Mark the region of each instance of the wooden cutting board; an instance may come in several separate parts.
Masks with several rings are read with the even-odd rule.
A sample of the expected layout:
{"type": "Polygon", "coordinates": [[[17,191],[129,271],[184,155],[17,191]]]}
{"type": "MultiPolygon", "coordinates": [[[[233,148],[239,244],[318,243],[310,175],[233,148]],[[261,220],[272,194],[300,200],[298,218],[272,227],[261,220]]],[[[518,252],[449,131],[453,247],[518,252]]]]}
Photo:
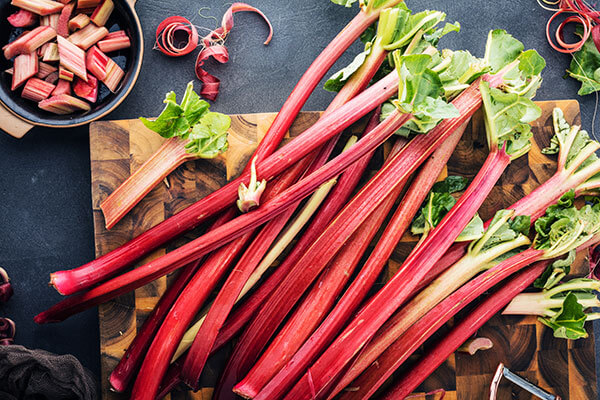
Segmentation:
{"type": "MultiPolygon", "coordinates": [[[[167,184],[160,184],[111,231],[106,231],[99,204],[159,147],[163,139],[147,129],[137,120],[95,122],[90,125],[90,143],[93,209],[95,230],[96,255],[100,256],[138,235],[218,188],[241,171],[251,155],[258,141],[267,130],[275,114],[233,115],[229,149],[225,155],[214,160],[189,162],[170,175],[167,184]]],[[[565,399],[580,400],[597,398],[594,339],[590,323],[590,337],[575,342],[554,339],[551,332],[533,318],[496,317],[481,329],[480,335],[488,337],[495,343],[493,349],[470,356],[462,354],[452,355],[420,388],[423,393],[440,388],[448,390],[445,399],[466,399],[479,400],[487,398],[489,385],[498,363],[502,362],[512,370],[565,399]]],[[[551,115],[552,109],[557,106],[562,108],[569,123],[580,123],[579,106],[576,100],[538,102],[544,113],[534,125],[534,145],[529,155],[513,162],[506,171],[480,211],[484,220],[492,216],[494,211],[513,203],[552,175],[556,166],[554,159],[542,155],[540,149],[547,146],[553,133],[551,115]]],[[[117,395],[109,391],[108,376],[134,337],[138,328],[158,300],[170,280],[166,277],[101,306],[100,312],[103,399],[126,399],[127,395],[117,395]]],[[[447,173],[472,178],[477,172],[488,154],[481,115],[476,114],[448,164],[447,173]]],[[[209,399],[227,353],[216,356],[203,377],[203,390],[195,394],[182,392],[171,395],[172,399],[209,399]]],[[[396,270],[415,242],[415,238],[407,234],[389,262],[385,280],[396,270]]],[[[319,112],[306,112],[301,114],[289,133],[292,138],[318,120],[319,112]]],[[[507,385],[499,399],[530,399],[530,395],[507,385]]],[[[156,251],[148,258],[154,258],[195,237],[193,231],[165,248],[156,251]]],[[[587,273],[587,263],[582,256],[572,273],[581,276],[587,273]]]]}

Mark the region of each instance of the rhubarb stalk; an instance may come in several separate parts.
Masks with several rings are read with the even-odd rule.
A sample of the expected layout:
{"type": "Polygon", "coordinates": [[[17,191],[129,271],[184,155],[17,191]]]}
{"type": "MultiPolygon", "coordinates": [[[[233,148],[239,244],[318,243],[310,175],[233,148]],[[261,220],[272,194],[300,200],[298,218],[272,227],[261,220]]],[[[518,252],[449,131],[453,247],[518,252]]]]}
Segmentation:
{"type": "MultiPolygon", "coordinates": [[[[77,269],[70,271],[60,271],[54,275],[53,283],[61,293],[72,293],[100,282],[171,239],[199,225],[207,218],[228,206],[235,198],[237,188],[243,180],[240,178],[211,195],[203,199],[112,252],[77,269]],[[77,276],[87,276],[83,285],[77,284],[77,276]]],[[[359,13],[353,20],[323,51],[305,73],[284,105],[259,146],[255,155],[259,161],[276,149],[309,96],[326,72],[346,49],[377,19],[381,10],[399,3],[399,0],[388,0],[376,8],[371,7],[359,13]]],[[[357,109],[361,109],[356,102],[346,108],[352,118],[347,124],[339,120],[344,110],[319,124],[319,135],[330,130],[325,128],[334,123],[339,126],[339,131],[335,131],[332,136],[345,128],[374,108],[376,104],[360,113],[356,113],[357,109]]],[[[318,142],[304,153],[286,163],[275,162],[283,167],[280,172],[315,148],[323,142],[318,142]]],[[[394,86],[398,78],[393,76],[383,86],[388,83],[394,86]]],[[[274,157],[270,159],[271,163],[275,161],[274,157]]]]}
{"type": "Polygon", "coordinates": [[[46,26],[40,26],[22,35],[18,38],[1,49],[4,51],[4,57],[9,60],[18,55],[23,54],[29,54],[34,52],[43,45],[56,37],[56,32],[52,27],[46,26]]]}
{"type": "Polygon", "coordinates": [[[61,11],[64,6],[62,3],[50,0],[12,0],[11,5],[15,6],[20,8],[31,12],[35,14],[43,16],[58,13],[61,11]]]}

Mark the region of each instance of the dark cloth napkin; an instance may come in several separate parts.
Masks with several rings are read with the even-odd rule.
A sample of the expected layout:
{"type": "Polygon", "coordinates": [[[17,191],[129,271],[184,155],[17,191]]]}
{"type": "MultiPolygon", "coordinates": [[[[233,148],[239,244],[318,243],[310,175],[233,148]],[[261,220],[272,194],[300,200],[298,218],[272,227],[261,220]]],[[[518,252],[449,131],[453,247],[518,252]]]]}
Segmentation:
{"type": "Polygon", "coordinates": [[[81,364],[73,355],[57,355],[41,350],[30,350],[21,346],[11,345],[9,346],[0,346],[0,400],[97,400],[97,389],[95,379],[81,364]]]}

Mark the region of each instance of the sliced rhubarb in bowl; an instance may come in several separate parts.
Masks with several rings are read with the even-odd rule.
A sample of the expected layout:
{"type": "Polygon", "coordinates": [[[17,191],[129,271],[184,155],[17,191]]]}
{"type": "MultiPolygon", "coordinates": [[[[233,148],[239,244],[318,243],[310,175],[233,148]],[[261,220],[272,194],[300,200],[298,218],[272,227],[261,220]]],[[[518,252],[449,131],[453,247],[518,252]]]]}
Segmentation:
{"type": "Polygon", "coordinates": [[[84,28],[75,32],[68,37],[68,40],[80,48],[84,50],[88,50],[92,46],[101,40],[108,35],[108,30],[104,27],[99,27],[94,24],[89,24],[84,28]]]}
{"type": "Polygon", "coordinates": [[[69,36],[69,27],[68,25],[72,14],[75,7],[75,2],[65,5],[60,14],[57,24],[57,34],[63,37],[69,36]]]}
{"type": "Polygon", "coordinates": [[[58,81],[55,88],[51,94],[53,95],[51,96],[56,96],[61,94],[65,94],[70,95],[71,93],[71,83],[65,80],[58,80],[58,81]]]}
{"type": "Polygon", "coordinates": [[[80,111],[89,111],[91,108],[89,104],[84,101],[69,95],[65,94],[59,94],[61,95],[54,96],[48,99],[44,100],[39,103],[39,108],[40,108],[46,111],[61,115],[69,114],[80,111]]]}
{"type": "Polygon", "coordinates": [[[73,87],[73,91],[77,96],[82,98],[94,104],[97,100],[98,92],[98,80],[94,77],[90,75],[87,82],[86,82],[76,77],[73,87]]]}
{"type": "Polygon", "coordinates": [[[19,9],[18,11],[10,15],[7,19],[10,24],[14,27],[29,27],[34,25],[38,23],[39,19],[37,15],[29,11],[23,9],[19,9]]]}
{"type": "Polygon", "coordinates": [[[34,76],[38,73],[38,60],[36,52],[31,52],[33,53],[19,55],[15,58],[12,77],[12,83],[11,90],[15,90],[23,84],[30,78],[34,76]]]}
{"type": "Polygon", "coordinates": [[[114,4],[112,0],[102,0],[100,4],[94,11],[91,17],[91,21],[98,26],[104,26],[108,20],[114,9],[114,4]]]}
{"type": "Polygon", "coordinates": [[[44,46],[46,46],[43,56],[42,60],[45,62],[52,62],[59,61],[58,45],[55,43],[48,43],[44,46]]]}
{"type": "Polygon", "coordinates": [[[81,13],[71,19],[68,23],[68,27],[70,31],[73,31],[84,28],[86,26],[90,23],[90,19],[88,15],[81,13]]]}
{"type": "Polygon", "coordinates": [[[28,80],[23,89],[21,96],[24,98],[37,102],[47,99],[53,92],[55,88],[55,85],[44,81],[38,78],[33,77],[28,80]]]}
{"type": "Polygon", "coordinates": [[[130,40],[125,31],[121,30],[119,31],[109,33],[106,37],[97,43],[98,48],[105,53],[116,51],[128,48],[131,46],[130,40]]]}
{"type": "Polygon", "coordinates": [[[58,48],[60,59],[60,65],[85,81],[87,81],[86,60],[85,61],[86,55],[84,51],[68,40],[60,36],[57,37],[58,44],[58,48]]]}
{"type": "Polygon", "coordinates": [[[37,78],[43,79],[50,75],[52,73],[57,71],[57,68],[51,65],[44,62],[39,62],[38,60],[38,71],[36,75],[37,78]]]}
{"type": "Polygon", "coordinates": [[[43,16],[52,14],[59,13],[65,5],[62,3],[50,0],[12,0],[11,3],[12,5],[31,12],[35,14],[43,16]]]}

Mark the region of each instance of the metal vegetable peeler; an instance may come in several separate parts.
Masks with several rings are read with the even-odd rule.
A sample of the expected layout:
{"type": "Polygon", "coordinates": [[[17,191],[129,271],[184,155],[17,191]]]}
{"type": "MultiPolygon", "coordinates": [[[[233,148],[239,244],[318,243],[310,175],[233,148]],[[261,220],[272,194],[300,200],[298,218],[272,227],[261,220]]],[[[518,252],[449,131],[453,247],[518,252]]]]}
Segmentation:
{"type": "Polygon", "coordinates": [[[535,396],[544,400],[562,400],[559,396],[549,393],[544,390],[512,372],[501,363],[500,362],[493,379],[490,388],[490,400],[496,400],[498,388],[502,377],[503,377],[535,396]]]}

